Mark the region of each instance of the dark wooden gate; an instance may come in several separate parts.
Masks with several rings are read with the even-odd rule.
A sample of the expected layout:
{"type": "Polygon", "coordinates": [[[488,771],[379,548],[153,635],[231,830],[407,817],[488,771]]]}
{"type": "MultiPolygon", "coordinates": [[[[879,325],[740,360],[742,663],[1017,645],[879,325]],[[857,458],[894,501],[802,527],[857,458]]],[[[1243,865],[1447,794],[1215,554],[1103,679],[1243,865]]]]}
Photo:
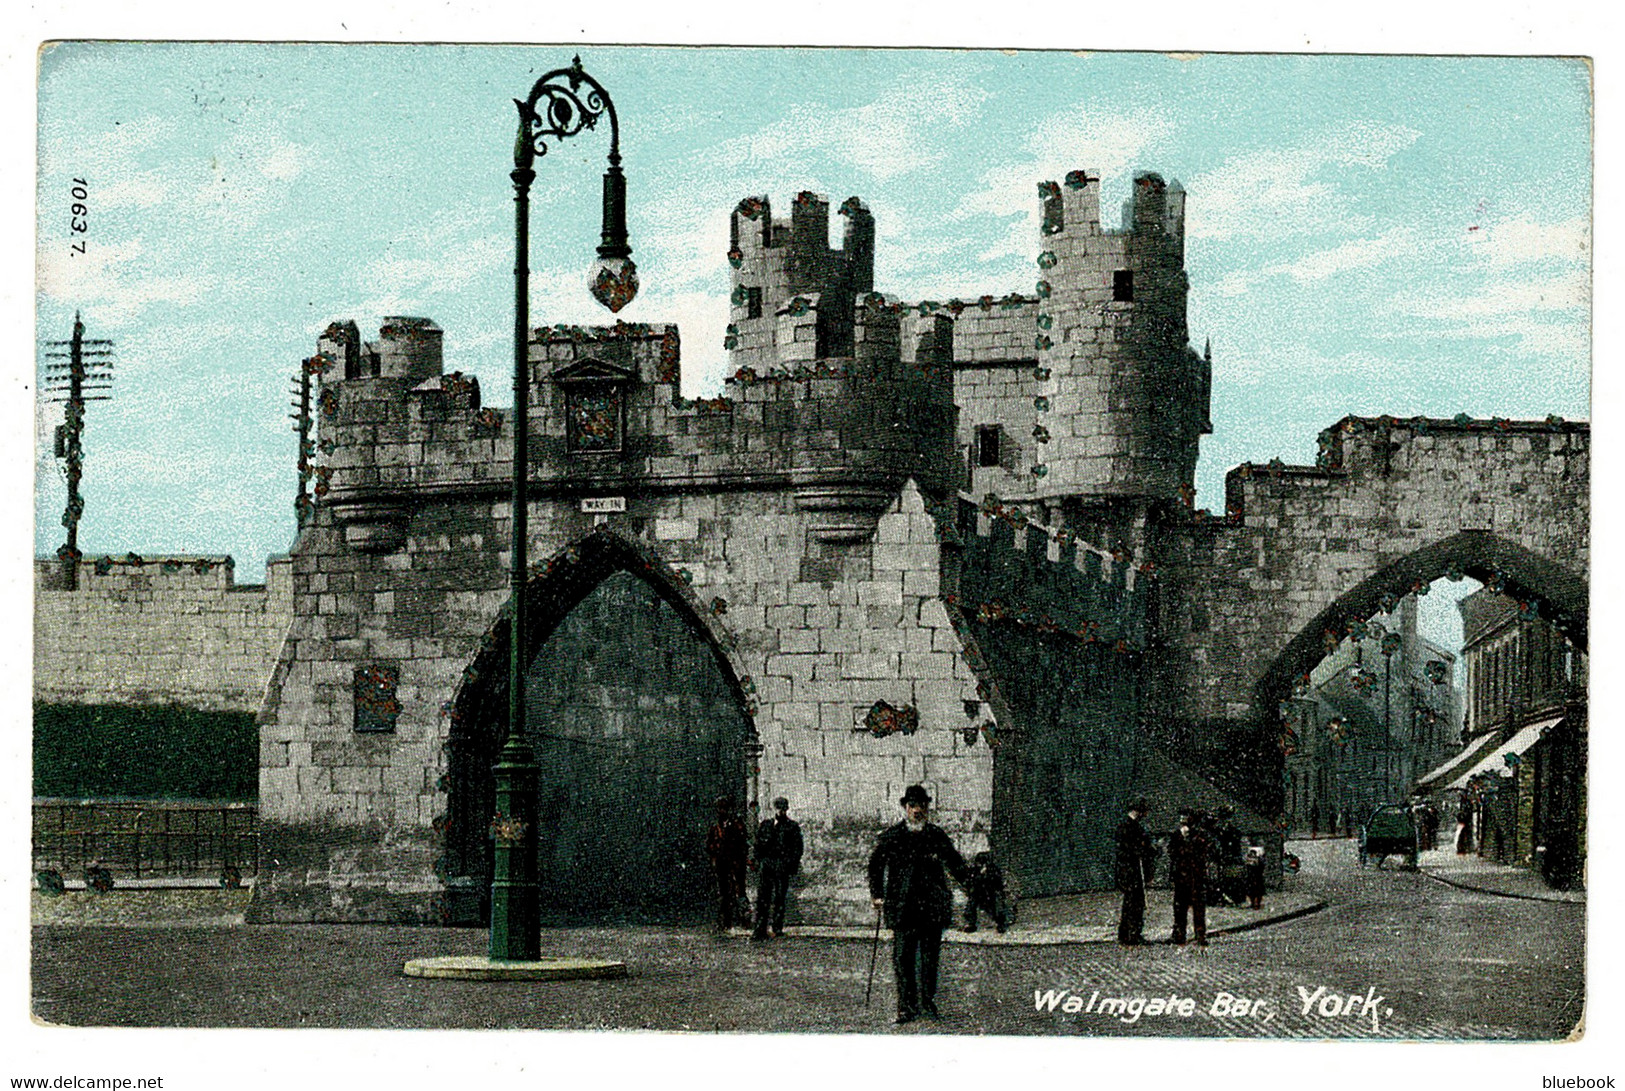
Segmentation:
{"type": "MultiPolygon", "coordinates": [[[[543,920],[698,920],[711,911],[713,882],[704,843],[719,796],[744,804],[750,727],[734,685],[690,620],[643,579],[621,570],[606,577],[556,624],[527,671],[527,730],[539,765],[538,864],[543,920]]],[[[447,834],[453,886],[482,914],[490,877],[489,822],[494,789],[490,769],[504,726],[505,698],[494,683],[486,700],[466,700],[450,746],[451,815],[447,834]]]]}

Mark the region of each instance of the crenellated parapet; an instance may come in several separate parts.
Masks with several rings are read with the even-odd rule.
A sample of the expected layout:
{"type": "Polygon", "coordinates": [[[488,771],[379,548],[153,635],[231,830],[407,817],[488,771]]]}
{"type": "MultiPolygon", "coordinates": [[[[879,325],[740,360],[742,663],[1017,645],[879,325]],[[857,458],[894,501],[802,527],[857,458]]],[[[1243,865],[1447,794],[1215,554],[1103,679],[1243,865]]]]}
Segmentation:
{"type": "Polygon", "coordinates": [[[1031,628],[1039,633],[1089,644],[1102,643],[1122,655],[1145,650],[1148,589],[1155,578],[1154,567],[1122,550],[1109,551],[1088,543],[1067,529],[1034,522],[1019,509],[989,498],[979,503],[961,495],[951,509],[938,512],[941,532],[955,550],[954,591],[944,597],[966,619],[1031,628]]]}
{"type": "Polygon", "coordinates": [[[71,588],[63,580],[58,559],[35,561],[33,693],[36,701],[67,704],[172,705],[240,712],[257,712],[293,615],[292,564],[285,556],[268,560],[264,585],[237,584],[233,558],[226,555],[124,555],[83,557],[71,588]]]}
{"type": "MultiPolygon", "coordinates": [[[[990,844],[1001,859],[1023,861],[1022,888],[1028,897],[1111,883],[1108,853],[1103,852],[1145,759],[1139,733],[1140,695],[1146,667],[1147,615],[1155,579],[1151,565],[1091,546],[1065,528],[1037,524],[1017,508],[989,499],[979,504],[965,497],[937,514],[944,540],[943,601],[979,682],[977,692],[996,722],[979,728],[998,751],[993,766],[995,815],[1009,818],[990,831],[990,844]]],[[[973,721],[983,715],[974,701],[965,710],[973,721]]]]}
{"type": "MultiPolygon", "coordinates": [[[[760,372],[739,368],[724,399],[682,399],[676,326],[553,327],[536,330],[531,343],[530,475],[537,496],[578,496],[746,488],[792,490],[801,509],[814,514],[816,536],[831,543],[864,541],[908,478],[937,493],[952,488],[953,434],[952,328],[945,317],[902,315],[897,304],[871,293],[854,302],[848,356],[797,360],[760,372]]],[[[342,379],[339,365],[351,342],[325,335],[319,347],[328,361],[318,401],[319,492],[344,528],[346,542],[362,552],[388,553],[400,547],[410,512],[426,498],[454,493],[499,496],[512,474],[512,423],[505,412],[482,407],[478,382],[459,373],[441,374],[438,328],[423,320],[386,322],[378,343],[379,374],[342,379]]],[[[817,300],[795,297],[782,317],[791,331],[817,322],[817,300]]]]}
{"type": "Polygon", "coordinates": [[[1275,460],[1265,464],[1243,463],[1226,475],[1226,523],[1242,524],[1268,510],[1274,497],[1303,491],[1320,492],[1346,479],[1351,489],[1437,472],[1446,486],[1459,482],[1480,483],[1463,491],[1460,515],[1462,529],[1492,529],[1496,504],[1510,511],[1530,490],[1532,468],[1538,472],[1545,488],[1556,484],[1582,502],[1583,483],[1589,481],[1590,425],[1553,416],[1543,420],[1479,419],[1461,413],[1452,418],[1347,416],[1319,434],[1315,466],[1294,466],[1275,460]],[[1503,494],[1482,486],[1482,475],[1462,472],[1478,461],[1509,462],[1522,474],[1505,482],[1503,494]]]}

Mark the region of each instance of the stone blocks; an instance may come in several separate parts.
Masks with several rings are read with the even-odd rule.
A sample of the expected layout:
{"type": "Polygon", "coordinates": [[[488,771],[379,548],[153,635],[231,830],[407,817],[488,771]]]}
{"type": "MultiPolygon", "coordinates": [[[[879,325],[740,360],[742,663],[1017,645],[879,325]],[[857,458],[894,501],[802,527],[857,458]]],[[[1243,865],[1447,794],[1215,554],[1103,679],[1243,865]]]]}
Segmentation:
{"type": "Polygon", "coordinates": [[[225,711],[258,711],[293,616],[293,564],[285,557],[268,562],[265,586],[236,586],[230,557],[177,556],[81,562],[78,591],[37,590],[35,596],[34,695],[37,700],[81,704],[180,704],[225,711]]]}

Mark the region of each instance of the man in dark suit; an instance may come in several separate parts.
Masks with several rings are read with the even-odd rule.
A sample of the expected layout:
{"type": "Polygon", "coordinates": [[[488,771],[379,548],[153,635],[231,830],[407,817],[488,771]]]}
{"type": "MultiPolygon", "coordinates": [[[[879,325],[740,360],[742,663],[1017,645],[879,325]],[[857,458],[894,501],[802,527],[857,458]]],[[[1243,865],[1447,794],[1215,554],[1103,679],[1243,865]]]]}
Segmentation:
{"type": "Polygon", "coordinates": [[[773,800],[774,817],[760,822],[755,839],[755,852],[759,875],[753,939],[766,939],[770,924],[774,937],[782,935],[788,886],[791,878],[798,871],[803,851],[803,839],[798,823],[788,817],[788,799],[781,796],[773,800]]]}
{"type": "Polygon", "coordinates": [[[717,882],[717,931],[725,935],[733,925],[745,895],[745,873],[747,862],[747,833],[742,819],[736,814],[731,800],[719,797],[715,806],[717,819],[707,834],[706,850],[717,882]]]}
{"type": "Polygon", "coordinates": [[[1139,823],[1148,808],[1143,799],[1129,803],[1126,817],[1115,832],[1116,851],[1114,873],[1116,886],[1123,895],[1118,931],[1118,942],[1123,945],[1140,945],[1144,943],[1143,932],[1146,888],[1153,874],[1155,854],[1150,837],[1139,823]]]}
{"type": "Polygon", "coordinates": [[[1194,924],[1195,943],[1206,947],[1206,880],[1211,844],[1197,821],[1197,814],[1192,808],[1181,809],[1178,828],[1170,835],[1168,846],[1173,893],[1174,921],[1170,943],[1182,945],[1186,942],[1186,920],[1189,912],[1194,924]]]}
{"type": "Polygon", "coordinates": [[[882,833],[868,863],[868,875],[873,905],[884,910],[885,922],[893,931],[893,964],[897,993],[897,1023],[908,1023],[922,1014],[934,1019],[938,1017],[935,999],[942,932],[952,921],[952,897],[944,871],[968,889],[973,875],[945,831],[928,821],[931,798],[921,784],[908,787],[900,801],[907,817],[882,833]]]}

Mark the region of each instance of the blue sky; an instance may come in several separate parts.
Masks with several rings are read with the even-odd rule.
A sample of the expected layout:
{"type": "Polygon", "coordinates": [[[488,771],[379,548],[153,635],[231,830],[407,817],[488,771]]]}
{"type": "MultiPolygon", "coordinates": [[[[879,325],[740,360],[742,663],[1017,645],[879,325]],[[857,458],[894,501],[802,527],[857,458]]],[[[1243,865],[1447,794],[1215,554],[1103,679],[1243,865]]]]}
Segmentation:
{"type": "MultiPolygon", "coordinates": [[[[1213,436],[1204,439],[1198,505],[1221,507],[1223,472],[1241,460],[1311,462],[1317,432],[1346,413],[1589,417],[1591,206],[1589,70],[1559,59],[805,49],[590,48],[582,60],[616,99],[630,193],[630,230],[644,290],[622,318],[681,323],[686,394],[716,393],[725,370],[727,212],[743,195],[767,193],[783,208],[798,190],[863,197],[877,216],[876,288],[908,300],[1031,290],[1038,247],[1035,183],[1083,166],[1102,171],[1105,218],[1115,220],[1133,170],[1155,170],[1187,187],[1191,338],[1214,343],[1213,436]]],[[[116,400],[90,406],[81,543],[86,552],[231,552],[245,581],[292,542],[295,451],[285,391],[328,320],[352,316],[368,334],[385,314],[427,314],[445,327],[447,366],[480,376],[488,403],[506,403],[511,313],[513,103],[543,71],[569,62],[570,47],[61,44],[41,54],[39,71],[38,340],[64,338],[77,308],[94,335],[117,341],[116,400]],[[91,181],[89,252],[69,254],[68,190],[75,176],[91,181]]],[[[607,315],[585,295],[607,133],[560,144],[541,161],[533,206],[534,320],[601,323],[607,315]]],[[[36,552],[57,548],[65,486],[48,444],[60,407],[36,413],[36,552]]]]}

